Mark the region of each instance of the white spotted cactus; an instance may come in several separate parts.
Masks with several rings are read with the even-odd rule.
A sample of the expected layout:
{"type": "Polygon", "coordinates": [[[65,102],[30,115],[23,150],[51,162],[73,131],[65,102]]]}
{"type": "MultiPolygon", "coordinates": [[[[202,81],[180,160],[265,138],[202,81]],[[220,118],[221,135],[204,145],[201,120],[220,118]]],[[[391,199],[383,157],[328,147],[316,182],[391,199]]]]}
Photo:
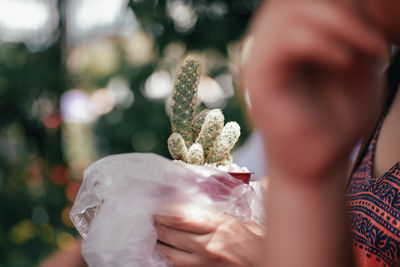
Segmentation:
{"type": "Polygon", "coordinates": [[[229,122],[223,127],[222,131],[214,141],[206,160],[210,163],[215,163],[218,165],[225,163],[228,159],[228,162],[232,160],[230,156],[230,152],[233,147],[238,140],[240,135],[240,126],[235,122],[229,122]]]}
{"type": "Polygon", "coordinates": [[[188,160],[187,162],[191,164],[202,165],[204,164],[204,152],[202,146],[199,144],[195,143],[191,145],[191,146],[189,149],[188,160]]]}
{"type": "Polygon", "coordinates": [[[172,94],[172,100],[171,109],[172,107],[171,120],[172,132],[180,134],[185,142],[186,146],[189,147],[195,140],[194,134],[192,128],[192,124],[195,112],[195,106],[197,99],[197,93],[198,85],[201,73],[201,66],[199,61],[193,57],[189,56],[183,62],[178,71],[172,94]]]}
{"type": "Polygon", "coordinates": [[[172,133],[168,140],[168,148],[172,157],[176,159],[192,164],[201,165],[205,163],[210,163],[220,165],[224,165],[232,163],[232,158],[230,152],[240,136],[240,126],[235,122],[229,122],[224,127],[224,117],[220,109],[209,110],[205,109],[195,116],[196,110],[197,91],[201,73],[201,65],[199,61],[192,56],[188,56],[181,65],[178,71],[172,95],[171,114],[171,123],[172,133]]]}
{"type": "Polygon", "coordinates": [[[222,113],[219,109],[215,109],[208,112],[207,116],[206,116],[196,140],[196,143],[198,143],[202,145],[204,152],[205,156],[207,157],[210,150],[215,140],[221,132],[223,127],[224,127],[224,117],[222,113]]]}
{"type": "Polygon", "coordinates": [[[192,128],[195,135],[197,137],[200,132],[205,119],[208,114],[210,110],[206,109],[205,109],[199,113],[194,119],[192,124],[192,128]]]}
{"type": "Polygon", "coordinates": [[[180,134],[176,133],[172,133],[168,139],[168,148],[172,157],[175,159],[181,160],[186,162],[188,159],[188,151],[184,140],[180,134]]]}

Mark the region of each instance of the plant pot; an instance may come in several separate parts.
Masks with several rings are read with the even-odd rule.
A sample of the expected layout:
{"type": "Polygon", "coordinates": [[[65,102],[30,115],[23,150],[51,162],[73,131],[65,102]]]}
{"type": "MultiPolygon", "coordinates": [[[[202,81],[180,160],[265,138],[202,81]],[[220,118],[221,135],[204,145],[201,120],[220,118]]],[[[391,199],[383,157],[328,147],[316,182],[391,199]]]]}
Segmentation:
{"type": "Polygon", "coordinates": [[[228,172],[231,176],[237,179],[242,181],[243,183],[248,184],[249,184],[250,178],[251,178],[251,174],[255,173],[253,172],[228,172]]]}

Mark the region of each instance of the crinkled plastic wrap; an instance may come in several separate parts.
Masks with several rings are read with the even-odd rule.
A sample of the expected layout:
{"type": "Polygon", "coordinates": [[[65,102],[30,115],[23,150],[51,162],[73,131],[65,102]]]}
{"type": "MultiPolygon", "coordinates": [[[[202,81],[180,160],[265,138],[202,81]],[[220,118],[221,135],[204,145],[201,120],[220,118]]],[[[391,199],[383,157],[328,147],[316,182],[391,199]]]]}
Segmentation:
{"type": "Polygon", "coordinates": [[[111,156],[101,159],[90,166],[84,173],[84,179],[70,214],[72,220],[75,226],[84,239],[82,250],[83,255],[89,266],[113,267],[132,266],[170,266],[168,260],[159,252],[154,249],[157,239],[152,217],[153,214],[176,216],[208,216],[223,213],[231,214],[244,221],[252,217],[252,209],[258,209],[258,214],[262,207],[262,203],[252,187],[233,178],[226,173],[210,167],[196,166],[169,160],[157,155],[148,153],[131,153],[111,156]]]}

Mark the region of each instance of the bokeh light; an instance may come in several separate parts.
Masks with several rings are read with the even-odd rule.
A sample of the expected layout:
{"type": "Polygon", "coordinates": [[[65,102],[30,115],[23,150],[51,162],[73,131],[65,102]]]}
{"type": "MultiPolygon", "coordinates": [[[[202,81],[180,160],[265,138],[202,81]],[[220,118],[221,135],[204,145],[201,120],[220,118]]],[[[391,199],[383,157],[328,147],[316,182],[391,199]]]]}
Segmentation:
{"type": "MultiPolygon", "coordinates": [[[[134,65],[141,65],[145,64],[150,63],[155,56],[154,46],[154,42],[153,38],[143,31],[138,30],[140,31],[136,31],[126,39],[123,40],[123,47],[126,54],[126,58],[128,62],[134,65]]],[[[158,35],[162,32],[162,28],[158,30],[156,26],[153,26],[150,30],[153,35],[158,35]],[[154,31],[159,31],[155,34],[154,31]]]]}
{"type": "Polygon", "coordinates": [[[186,32],[190,30],[194,27],[196,23],[198,18],[196,13],[192,5],[191,5],[185,1],[181,0],[168,0],[167,5],[167,12],[170,18],[173,19],[174,23],[175,29],[180,32],[186,32]]]}
{"type": "Polygon", "coordinates": [[[70,90],[63,94],[61,98],[61,112],[62,118],[65,122],[72,123],[82,123],[94,121],[95,117],[94,108],[91,100],[88,94],[81,90],[70,90]]]}
{"type": "Polygon", "coordinates": [[[93,107],[93,111],[97,116],[109,113],[114,107],[115,103],[111,96],[110,91],[106,89],[108,88],[103,88],[95,91],[91,94],[90,98],[91,106],[93,107]]]}
{"type": "Polygon", "coordinates": [[[31,50],[36,51],[48,46],[54,41],[55,34],[59,21],[59,14],[57,10],[57,0],[2,0],[0,3],[0,30],[0,39],[10,42],[25,42],[31,50]]]}
{"type": "Polygon", "coordinates": [[[44,224],[46,225],[41,225],[38,230],[38,234],[39,236],[44,242],[49,243],[53,243],[55,240],[55,232],[54,228],[50,225],[48,224],[44,224]]]}
{"type": "Polygon", "coordinates": [[[64,208],[61,213],[61,219],[64,225],[71,227],[73,227],[73,224],[71,220],[69,215],[71,210],[71,206],[68,206],[64,208]]]}
{"type": "Polygon", "coordinates": [[[49,222],[49,216],[47,212],[44,207],[40,206],[35,206],[32,212],[32,221],[37,225],[41,225],[48,224],[49,222]]]}
{"type": "Polygon", "coordinates": [[[198,92],[198,101],[200,101],[204,103],[207,107],[212,108],[223,108],[225,104],[225,96],[224,92],[221,87],[217,82],[217,81],[212,78],[208,76],[202,76],[200,80],[198,92]]]}
{"type": "Polygon", "coordinates": [[[10,239],[13,243],[17,244],[21,244],[27,241],[33,237],[34,237],[35,233],[35,225],[32,221],[28,220],[23,220],[17,224],[12,227],[10,233],[10,239]]]}
{"type": "Polygon", "coordinates": [[[91,38],[113,34],[125,34],[130,33],[135,30],[138,26],[136,18],[132,10],[126,9],[128,0],[115,0],[111,1],[107,0],[97,0],[95,9],[93,6],[93,2],[90,0],[69,0],[66,5],[67,9],[66,11],[68,20],[67,29],[67,34],[70,42],[80,42],[86,40],[90,37],[91,38]]]}
{"type": "Polygon", "coordinates": [[[65,166],[60,164],[55,164],[57,165],[54,165],[50,172],[50,181],[56,185],[63,186],[61,185],[65,185],[68,181],[68,171],[66,167],[65,166]]]}
{"type": "Polygon", "coordinates": [[[94,41],[74,46],[71,46],[69,53],[67,57],[67,66],[70,71],[77,74],[82,73],[93,76],[98,77],[112,73],[118,66],[118,53],[115,42],[110,39],[104,39],[100,42],[94,42],[94,41]]]}
{"type": "Polygon", "coordinates": [[[153,73],[148,77],[145,83],[143,93],[147,98],[156,100],[159,99],[163,99],[169,96],[170,95],[172,90],[173,84],[172,78],[168,71],[161,70],[153,73]]]}
{"type": "Polygon", "coordinates": [[[73,249],[75,243],[75,239],[74,238],[70,233],[66,232],[59,232],[61,233],[57,233],[56,240],[57,244],[61,250],[68,251],[73,249]]]}
{"type": "Polygon", "coordinates": [[[131,90],[128,82],[125,78],[118,76],[116,76],[111,79],[107,86],[107,88],[109,92],[111,98],[117,108],[125,109],[130,107],[133,103],[135,98],[133,91],[131,90]]]}

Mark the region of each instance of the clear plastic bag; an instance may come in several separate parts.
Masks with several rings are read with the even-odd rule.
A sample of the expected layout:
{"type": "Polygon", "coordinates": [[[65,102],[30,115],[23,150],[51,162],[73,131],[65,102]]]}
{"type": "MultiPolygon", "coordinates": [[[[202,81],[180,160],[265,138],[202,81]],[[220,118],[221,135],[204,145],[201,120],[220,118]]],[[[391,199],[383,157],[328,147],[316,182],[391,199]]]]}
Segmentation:
{"type": "Polygon", "coordinates": [[[148,153],[131,153],[111,156],[101,159],[90,166],[84,173],[84,179],[70,214],[73,223],[84,239],[82,253],[89,266],[120,266],[170,266],[168,260],[160,253],[154,249],[157,239],[156,232],[153,225],[153,214],[176,216],[211,216],[226,213],[236,216],[240,221],[245,221],[252,217],[252,208],[262,213],[262,203],[252,187],[237,180],[226,173],[210,167],[189,165],[181,162],[169,160],[157,155],[148,153]]]}

